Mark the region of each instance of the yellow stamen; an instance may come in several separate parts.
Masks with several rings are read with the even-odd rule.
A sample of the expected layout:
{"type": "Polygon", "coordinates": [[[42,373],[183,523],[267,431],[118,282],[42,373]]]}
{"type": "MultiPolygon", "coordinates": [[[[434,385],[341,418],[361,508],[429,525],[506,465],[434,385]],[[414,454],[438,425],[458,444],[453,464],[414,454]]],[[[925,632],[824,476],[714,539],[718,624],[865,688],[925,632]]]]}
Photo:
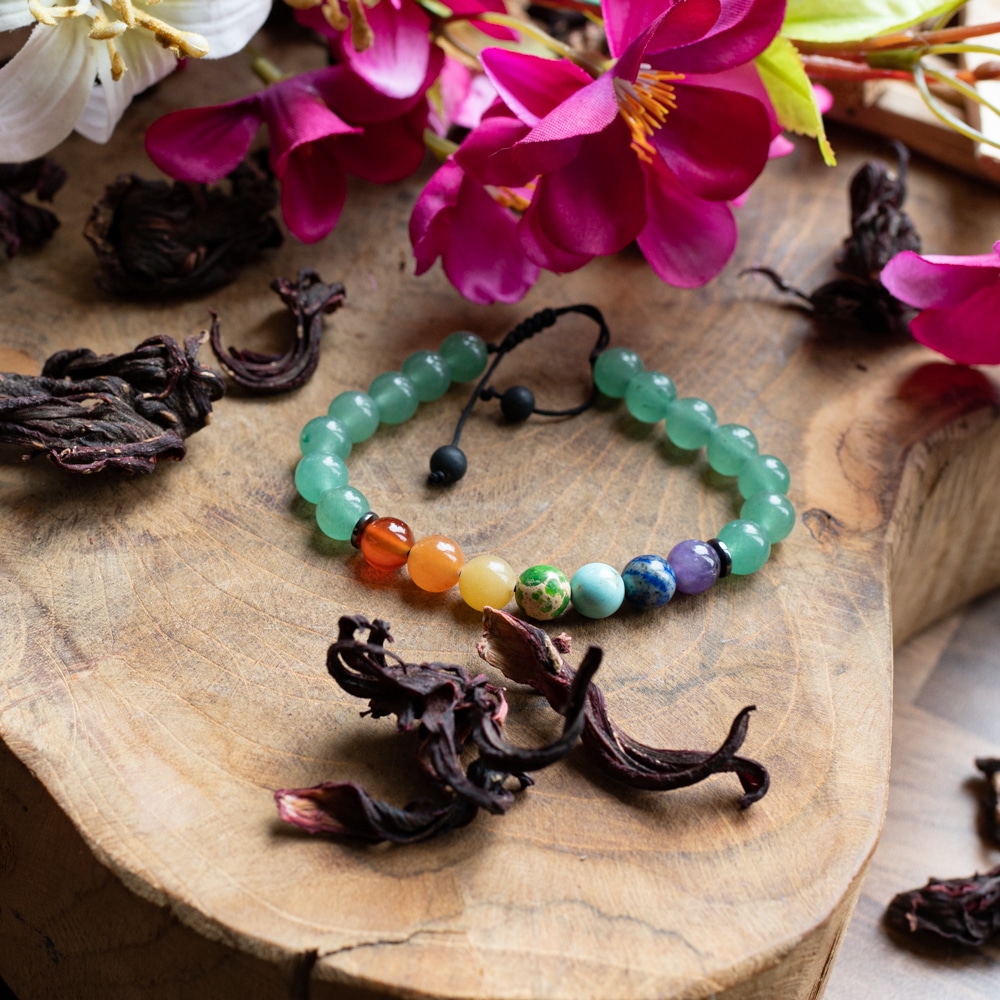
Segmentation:
{"type": "Polygon", "coordinates": [[[118,51],[113,40],[108,40],[106,43],[111,61],[111,72],[113,81],[118,82],[125,73],[127,68],[121,55],[118,51]]]}
{"type": "Polygon", "coordinates": [[[327,23],[336,31],[346,31],[351,23],[340,7],[339,0],[332,0],[323,4],[322,12],[327,23]]]}
{"type": "Polygon", "coordinates": [[[620,78],[614,78],[614,87],[620,114],[627,124],[632,135],[631,146],[641,160],[650,164],[657,152],[648,138],[666,122],[669,111],[676,108],[675,90],[670,81],[683,80],[683,74],[654,70],[647,67],[641,69],[634,83],[620,78]]]}
{"type": "Polygon", "coordinates": [[[76,4],[69,6],[51,6],[44,4],[39,0],[29,0],[28,5],[29,11],[36,20],[45,25],[52,26],[57,25],[57,19],[62,19],[82,16],[88,12],[91,6],[92,0],[79,0],[76,4]]]}
{"type": "Polygon", "coordinates": [[[351,13],[351,41],[356,53],[366,51],[372,44],[374,40],[374,34],[367,20],[365,8],[361,0],[348,0],[348,6],[351,13]]]}
{"type": "MultiPolygon", "coordinates": [[[[530,205],[530,198],[506,186],[498,187],[487,185],[486,190],[495,201],[502,206],[523,214],[530,205]]],[[[523,186],[532,193],[535,188],[535,182],[533,181],[523,186]]]]}

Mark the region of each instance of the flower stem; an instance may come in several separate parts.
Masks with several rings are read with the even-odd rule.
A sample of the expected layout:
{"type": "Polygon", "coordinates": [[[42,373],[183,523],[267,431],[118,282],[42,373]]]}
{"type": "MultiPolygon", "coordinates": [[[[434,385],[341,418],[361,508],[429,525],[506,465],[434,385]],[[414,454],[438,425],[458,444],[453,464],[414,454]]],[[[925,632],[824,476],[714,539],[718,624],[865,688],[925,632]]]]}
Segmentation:
{"type": "Polygon", "coordinates": [[[533,23],[519,19],[507,14],[487,11],[475,14],[476,20],[511,28],[515,31],[532,37],[551,51],[570,60],[595,78],[601,75],[607,68],[603,61],[599,62],[586,54],[578,51],[553,37],[533,23]]]}

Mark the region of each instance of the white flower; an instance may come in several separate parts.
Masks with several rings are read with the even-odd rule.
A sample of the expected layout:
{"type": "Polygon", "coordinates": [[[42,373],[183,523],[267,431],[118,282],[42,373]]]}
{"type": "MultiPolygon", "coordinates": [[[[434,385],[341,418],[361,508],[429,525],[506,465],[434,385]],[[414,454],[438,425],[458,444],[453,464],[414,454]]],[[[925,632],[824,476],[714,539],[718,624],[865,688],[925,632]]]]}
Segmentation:
{"type": "Polygon", "coordinates": [[[241,50],[266,19],[272,0],[81,0],[74,4],[57,0],[50,6],[43,0],[0,0],[0,32],[36,23],[23,47],[0,71],[0,162],[23,162],[45,154],[75,129],[94,142],[105,143],[133,97],[168,74],[181,56],[219,58],[241,50]]]}

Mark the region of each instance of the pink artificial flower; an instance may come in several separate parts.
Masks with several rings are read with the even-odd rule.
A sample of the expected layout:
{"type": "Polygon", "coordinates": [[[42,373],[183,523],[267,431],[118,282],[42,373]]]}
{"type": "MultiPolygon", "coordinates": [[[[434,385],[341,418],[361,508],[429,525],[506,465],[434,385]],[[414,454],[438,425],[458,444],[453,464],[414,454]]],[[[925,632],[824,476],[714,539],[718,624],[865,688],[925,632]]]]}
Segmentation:
{"type": "Polygon", "coordinates": [[[538,278],[539,267],[527,258],[520,241],[518,216],[513,208],[524,205],[530,191],[488,192],[481,180],[483,164],[492,153],[527,133],[527,128],[501,108],[488,114],[481,124],[439,168],[418,198],[409,224],[418,275],[428,270],[439,256],[447,278],[465,298],[477,303],[515,302],[521,299],[538,278]]]}
{"type": "Polygon", "coordinates": [[[881,282],[894,297],[922,311],[910,322],[910,330],[917,341],[961,364],[1000,364],[1000,240],[993,247],[992,253],[966,256],[921,255],[909,250],[895,255],[881,272],[881,282]]]}
{"type": "Polygon", "coordinates": [[[568,60],[553,60],[501,49],[487,49],[481,54],[484,67],[507,106],[529,130],[520,139],[491,156],[483,180],[509,188],[535,183],[534,195],[520,225],[526,251],[537,264],[558,271],[597,255],[616,253],[635,239],[656,273],[670,284],[688,288],[706,283],[720,271],[734,251],[738,232],[728,201],[742,194],[763,169],[777,126],[763,87],[750,61],[770,43],[782,23],[785,0],[639,0],[629,3],[601,0],[613,63],[595,78],[568,60]]]}
{"type": "MultiPolygon", "coordinates": [[[[229,174],[246,155],[261,123],[267,123],[270,142],[270,164],[281,184],[281,211],[290,231],[303,242],[312,243],[327,235],[337,223],[346,197],[346,177],[351,174],[379,184],[401,180],[416,170],[424,159],[423,131],[428,110],[421,95],[398,101],[375,91],[345,66],[333,66],[277,82],[257,93],[223,105],[181,110],[162,117],[146,130],[146,150],[153,162],[173,178],[184,181],[208,183],[229,174]]],[[[440,68],[441,56],[436,56],[428,67],[424,90],[440,68]]]]}
{"type": "MultiPolygon", "coordinates": [[[[363,11],[371,43],[360,51],[355,48],[351,28],[341,31],[331,26],[322,6],[296,11],[296,20],[329,38],[338,62],[345,62],[374,89],[385,95],[399,99],[411,97],[420,90],[437,47],[431,43],[431,16],[414,0],[383,0],[371,7],[356,5],[358,11],[363,11]]],[[[506,12],[502,0],[453,0],[447,4],[454,16],[474,19],[474,15],[485,11],[506,12]]],[[[483,31],[498,39],[513,39],[513,34],[508,29],[480,22],[477,26],[483,31]]],[[[350,27],[354,13],[346,0],[329,0],[338,11],[350,27]]]]}
{"type": "Polygon", "coordinates": [[[486,111],[496,102],[496,92],[488,78],[483,73],[474,73],[458,60],[446,55],[442,69],[430,94],[432,99],[428,125],[438,136],[446,137],[452,125],[471,130],[477,127],[486,111]]]}

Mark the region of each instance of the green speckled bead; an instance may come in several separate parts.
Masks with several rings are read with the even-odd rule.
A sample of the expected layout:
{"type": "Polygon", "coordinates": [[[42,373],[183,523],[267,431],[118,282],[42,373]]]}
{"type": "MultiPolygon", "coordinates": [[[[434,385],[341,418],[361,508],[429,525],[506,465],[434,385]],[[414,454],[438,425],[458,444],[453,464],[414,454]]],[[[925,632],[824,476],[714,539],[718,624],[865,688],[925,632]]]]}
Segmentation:
{"type": "Polygon", "coordinates": [[[528,617],[542,621],[554,619],[565,613],[570,604],[571,592],[570,581],[562,571],[552,566],[541,564],[529,568],[522,572],[516,581],[514,594],[517,604],[528,617]]]}
{"type": "Polygon", "coordinates": [[[745,500],[740,511],[740,518],[754,522],[763,527],[771,543],[774,544],[786,538],[794,526],[796,517],[793,505],[784,494],[763,491],[753,495],[745,500]]]}
{"type": "Polygon", "coordinates": [[[736,575],[748,575],[760,569],[766,562],[770,554],[771,544],[764,528],[750,520],[739,519],[728,522],[718,533],[718,539],[727,547],[732,559],[731,574],[736,575]]]}
{"type": "Polygon", "coordinates": [[[377,404],[368,394],[354,390],[341,392],[331,403],[328,409],[328,415],[340,421],[348,430],[352,443],[356,444],[368,439],[377,430],[380,420],[377,404]]]}
{"type": "Polygon", "coordinates": [[[665,418],[670,406],[677,397],[676,387],[671,379],[664,374],[654,371],[644,371],[633,376],[627,386],[625,397],[626,406],[633,417],[643,423],[655,423],[665,418]]]}
{"type": "Polygon", "coordinates": [[[747,462],[758,455],[758,443],[754,433],[744,426],[736,424],[723,424],[714,430],[706,448],[706,456],[711,467],[720,474],[726,476],[736,476],[747,462]]]}
{"type": "Polygon", "coordinates": [[[300,435],[300,447],[303,455],[318,451],[334,454],[345,460],[353,447],[347,427],[340,421],[330,416],[322,416],[311,419],[303,428],[300,435]]]}
{"type": "Polygon", "coordinates": [[[294,478],[296,488],[302,498],[311,503],[317,503],[322,495],[328,490],[345,485],[348,481],[348,471],[343,459],[334,454],[316,451],[305,455],[296,466],[294,478]]]}
{"type": "Polygon", "coordinates": [[[573,607],[582,615],[589,618],[600,619],[608,617],[616,612],[622,605],[625,595],[625,584],[620,574],[610,565],[600,562],[593,562],[582,566],[571,578],[571,592],[573,607]]]}
{"type": "Polygon", "coordinates": [[[425,350],[419,350],[409,355],[404,361],[401,369],[403,374],[409,378],[415,387],[420,402],[431,402],[441,397],[449,389],[452,379],[451,370],[447,361],[441,354],[425,350]]]}
{"type": "Polygon", "coordinates": [[[666,420],[666,435],[676,447],[686,450],[694,450],[707,445],[717,426],[717,415],[709,403],[697,397],[686,397],[675,401],[670,407],[666,420]]]}
{"type": "Polygon", "coordinates": [[[789,471],[781,460],[771,455],[758,455],[744,465],[739,474],[737,483],[740,494],[746,499],[760,491],[787,494],[790,481],[789,471]]]}
{"type": "Polygon", "coordinates": [[[598,357],[593,369],[594,383],[600,392],[611,398],[620,399],[625,397],[628,385],[632,378],[644,371],[644,365],[638,354],[631,349],[619,347],[605,349],[598,357]]]}
{"type": "Polygon", "coordinates": [[[377,376],[369,386],[368,395],[375,401],[381,424],[394,425],[403,423],[411,418],[417,411],[419,400],[416,388],[410,379],[398,371],[387,371],[377,376]]]}
{"type": "Polygon", "coordinates": [[[461,383],[470,381],[478,377],[485,370],[488,358],[487,345],[477,334],[464,331],[456,331],[445,338],[441,345],[439,352],[448,364],[452,380],[461,383]]]}
{"type": "Polygon", "coordinates": [[[341,541],[349,541],[359,519],[370,509],[367,501],[363,494],[355,488],[348,485],[344,485],[327,491],[321,496],[316,508],[316,522],[321,531],[330,538],[341,541]]]}

